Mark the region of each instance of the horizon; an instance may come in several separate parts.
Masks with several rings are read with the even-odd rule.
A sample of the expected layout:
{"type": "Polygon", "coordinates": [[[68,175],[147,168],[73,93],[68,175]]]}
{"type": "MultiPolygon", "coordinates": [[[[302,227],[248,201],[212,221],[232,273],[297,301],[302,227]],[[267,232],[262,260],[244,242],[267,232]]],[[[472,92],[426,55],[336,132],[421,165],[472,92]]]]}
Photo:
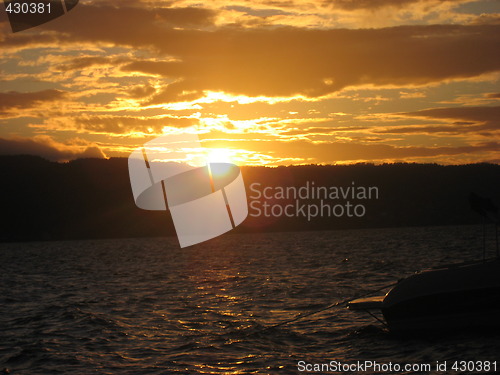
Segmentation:
{"type": "MultiPolygon", "coordinates": [[[[359,162],[335,164],[322,164],[318,163],[304,164],[272,165],[239,165],[243,168],[269,168],[274,169],[278,168],[299,167],[309,167],[313,166],[322,167],[344,167],[367,166],[373,166],[377,167],[382,166],[391,166],[406,165],[427,166],[454,167],[481,165],[487,165],[500,166],[500,163],[495,163],[487,161],[482,161],[459,164],[442,164],[438,162],[417,162],[407,161],[379,162],[381,163],[366,161],[359,161],[359,162]]],[[[99,157],[94,156],[86,157],[80,157],[69,160],[51,160],[48,158],[40,155],[32,154],[0,154],[0,158],[7,157],[29,157],[38,158],[48,162],[59,164],[65,164],[80,161],[91,160],[106,161],[119,159],[125,161],[129,160],[127,156],[121,156],[99,157]]]]}
{"type": "MultiPolygon", "coordinates": [[[[491,199],[493,206],[500,204],[498,191],[500,164],[478,164],[445,166],[432,164],[399,163],[401,164],[311,165],[270,167],[266,166],[241,166],[247,198],[241,200],[248,209],[248,217],[233,231],[258,233],[263,232],[368,228],[449,225],[480,223],[482,217],[470,208],[470,196],[472,192],[483,199],[491,199]]],[[[2,185],[2,208],[0,242],[95,238],[116,238],[172,235],[176,233],[171,213],[164,210],[150,210],[137,205],[130,181],[128,158],[98,159],[79,159],[66,163],[52,162],[37,156],[23,156],[0,156],[0,170],[7,183],[2,185]]]]}

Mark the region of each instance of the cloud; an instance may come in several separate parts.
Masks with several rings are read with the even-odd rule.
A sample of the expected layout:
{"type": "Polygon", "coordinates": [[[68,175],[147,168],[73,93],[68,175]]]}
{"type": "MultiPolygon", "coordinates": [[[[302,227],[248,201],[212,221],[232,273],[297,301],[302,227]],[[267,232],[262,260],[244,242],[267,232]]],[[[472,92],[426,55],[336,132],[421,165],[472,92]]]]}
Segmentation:
{"type": "Polygon", "coordinates": [[[448,119],[456,119],[485,122],[499,120],[500,118],[500,106],[484,106],[482,107],[461,107],[439,108],[434,108],[411,112],[404,113],[404,115],[448,119]]]}
{"type": "Polygon", "coordinates": [[[146,85],[137,85],[133,87],[128,91],[128,95],[133,98],[138,99],[150,96],[156,91],[155,88],[149,85],[145,84],[146,85]]]}
{"type": "Polygon", "coordinates": [[[91,115],[79,117],[74,119],[75,129],[93,133],[103,133],[113,135],[126,135],[134,133],[143,133],[146,135],[162,133],[163,128],[169,127],[183,128],[199,124],[198,118],[186,117],[160,116],[154,117],[115,116],[109,115],[91,115]]]}
{"type": "Polygon", "coordinates": [[[200,28],[212,26],[217,12],[214,10],[197,7],[189,8],[165,8],[155,7],[150,4],[145,5],[139,1],[127,2],[120,1],[118,6],[115,1],[111,4],[104,2],[99,5],[92,3],[82,3],[65,16],[51,21],[36,28],[36,32],[29,32],[18,35],[12,35],[8,30],[7,22],[0,22],[0,40],[5,48],[11,47],[40,46],[47,44],[63,47],[76,41],[69,36],[75,34],[70,31],[76,31],[90,41],[106,41],[110,37],[119,44],[128,43],[130,38],[138,42],[145,39],[157,39],[154,34],[159,30],[196,27],[200,28]],[[46,33],[45,30],[57,30],[57,34],[46,33]]]}
{"type": "Polygon", "coordinates": [[[379,126],[372,128],[371,132],[378,134],[423,134],[434,135],[439,134],[458,135],[456,136],[467,135],[469,138],[471,134],[486,136],[490,138],[499,135],[500,127],[500,107],[478,106],[474,107],[462,107],[434,108],[411,112],[397,113],[395,118],[407,117],[412,118],[425,118],[435,123],[431,124],[421,124],[397,126],[379,126]]]}
{"type": "Polygon", "coordinates": [[[42,102],[50,102],[62,99],[67,95],[62,91],[51,89],[33,92],[25,92],[23,93],[15,91],[4,93],[0,93],[0,115],[11,110],[31,108],[42,102]]]}
{"type": "Polygon", "coordinates": [[[437,134],[439,133],[454,134],[456,135],[466,133],[475,132],[479,130],[477,126],[470,126],[470,124],[455,124],[453,125],[424,125],[396,126],[392,126],[384,128],[377,128],[372,130],[373,133],[382,134],[437,134]]]}
{"type": "Polygon", "coordinates": [[[285,130],[281,133],[287,136],[292,136],[297,135],[304,136],[308,136],[320,134],[333,134],[341,132],[343,133],[352,132],[357,132],[369,129],[368,127],[359,126],[339,127],[331,126],[333,127],[311,127],[302,129],[285,130]]]}
{"type": "Polygon", "coordinates": [[[67,161],[79,158],[104,158],[105,156],[103,152],[96,146],[89,145],[85,146],[70,146],[59,143],[47,136],[39,136],[32,138],[17,137],[8,139],[4,138],[0,138],[0,155],[36,155],[52,161],[67,161]]]}
{"type": "Polygon", "coordinates": [[[449,156],[458,156],[462,157],[474,155],[478,162],[484,154],[488,160],[497,155],[500,144],[497,142],[485,142],[471,145],[459,146],[446,146],[436,147],[414,146],[396,146],[387,144],[375,143],[366,144],[355,142],[325,142],[317,143],[301,140],[287,142],[255,142],[249,141],[246,149],[251,149],[258,153],[269,154],[270,149],[275,151],[270,155],[278,157],[284,155],[288,157],[296,158],[317,163],[353,162],[362,160],[371,161],[386,161],[423,159],[436,160],[449,156]]]}
{"type": "MultiPolygon", "coordinates": [[[[10,120],[4,134],[14,128],[25,136],[40,131],[61,132],[57,139],[89,134],[108,155],[125,152],[148,137],[198,124],[202,130],[216,134],[221,148],[226,141],[257,155],[279,156],[276,160],[331,162],[338,161],[434,158],[439,161],[460,151],[483,160],[483,153],[493,153],[483,141],[488,134],[498,135],[498,112],[488,113],[487,105],[498,104],[495,83],[500,71],[500,24],[458,24],[425,26],[416,24],[434,22],[437,16],[421,13],[427,6],[433,14],[438,9],[453,9],[451,2],[435,0],[359,0],[234,1],[232,7],[218,0],[200,5],[196,0],[160,2],[153,0],[122,1],[119,6],[110,0],[87,1],[67,15],[26,33],[0,35],[3,45],[1,62],[7,90],[27,91],[63,87],[65,91],[52,90],[0,94],[0,112],[9,110],[10,120]],[[335,17],[354,17],[356,26],[370,27],[373,23],[357,23],[362,17],[381,18],[397,14],[390,24],[408,23],[404,26],[373,29],[336,29],[335,17]],[[238,23],[239,17],[223,19],[228,11],[259,18],[258,22],[238,23]],[[293,23],[288,17],[307,18],[326,19],[323,24],[293,23]],[[458,107],[415,110],[439,105],[451,106],[466,104],[470,112],[458,112],[458,107]],[[369,122],[365,117],[374,113],[374,107],[381,116],[369,122]],[[444,102],[459,93],[464,101],[444,102]],[[347,112],[348,116],[327,116],[331,113],[347,112]],[[275,26],[285,23],[303,26],[275,26]],[[446,86],[434,86],[458,80],[446,86]]],[[[82,154],[89,145],[59,144],[38,137],[32,142],[67,154],[52,157],[62,159],[82,154]]]]}
{"type": "Polygon", "coordinates": [[[60,71],[66,71],[81,70],[97,65],[105,65],[118,64],[125,59],[110,58],[103,56],[86,56],[82,57],[73,58],[69,61],[65,61],[64,64],[57,65],[56,69],[60,71]]]}
{"type": "Polygon", "coordinates": [[[410,99],[421,98],[425,98],[426,96],[426,94],[422,92],[400,92],[399,94],[401,99],[410,99]]]}
{"type": "MultiPolygon", "coordinates": [[[[432,0],[324,0],[324,4],[349,10],[364,9],[376,9],[389,6],[400,7],[404,7],[410,4],[421,2],[426,2],[428,3],[437,2],[432,0]]],[[[438,1],[441,2],[447,2],[445,1],[438,1]]]]}
{"type": "Polygon", "coordinates": [[[138,61],[125,65],[122,69],[126,72],[137,72],[177,80],[162,89],[148,104],[155,104],[191,100],[201,97],[205,91],[221,91],[235,95],[282,97],[302,95],[306,97],[315,98],[333,93],[349,86],[415,86],[474,77],[500,70],[500,27],[492,26],[409,26],[373,30],[308,30],[293,28],[284,28],[272,30],[220,30],[210,33],[181,34],[167,45],[159,42],[155,45],[166,53],[177,53],[178,61],[138,61]],[[190,50],[179,50],[177,43],[191,46],[190,50]]]}
{"type": "MultiPolygon", "coordinates": [[[[463,107],[435,108],[406,113],[402,115],[413,117],[424,117],[434,119],[453,120],[457,120],[465,122],[464,126],[473,123],[480,125],[475,127],[473,131],[485,130],[492,131],[496,131],[500,130],[500,106],[485,106],[479,107],[463,107]]],[[[462,125],[459,122],[458,125],[462,125]]]]}
{"type": "Polygon", "coordinates": [[[480,15],[473,19],[471,23],[474,24],[494,24],[499,25],[500,23],[500,13],[485,13],[480,15]]]}
{"type": "MultiPolygon", "coordinates": [[[[197,100],[208,91],[250,96],[285,97],[299,96],[316,98],[337,92],[347,87],[386,86],[418,86],[454,80],[469,79],[500,70],[500,25],[461,25],[405,26],[377,29],[312,29],[296,27],[276,27],[258,26],[251,28],[232,26],[218,27],[212,24],[216,11],[199,8],[140,8],[128,6],[99,6],[89,3],[77,7],[70,14],[41,26],[43,31],[38,39],[7,37],[6,44],[37,43],[47,38],[65,46],[74,45],[120,46],[133,48],[141,53],[134,56],[150,56],[134,61],[133,54],[128,57],[130,62],[121,68],[123,72],[133,75],[153,75],[163,79],[163,87],[145,105],[197,100]]],[[[106,59],[93,57],[73,60],[69,66],[76,69],[106,63],[106,59]]]]}

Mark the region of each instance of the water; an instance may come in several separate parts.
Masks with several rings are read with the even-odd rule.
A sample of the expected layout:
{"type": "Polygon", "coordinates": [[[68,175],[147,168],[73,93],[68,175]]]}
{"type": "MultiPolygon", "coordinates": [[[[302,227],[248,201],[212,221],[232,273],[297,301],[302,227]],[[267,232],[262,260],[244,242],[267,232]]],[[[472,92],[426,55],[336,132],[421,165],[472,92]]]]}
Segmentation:
{"type": "Polygon", "coordinates": [[[446,360],[499,360],[500,337],[493,335],[457,333],[445,337],[399,338],[390,334],[372,317],[342,308],[332,309],[288,325],[258,333],[263,328],[390,283],[417,270],[436,265],[481,257],[481,229],[474,226],[318,232],[252,234],[228,234],[209,242],[180,250],[174,238],[0,244],[0,369],[7,368],[15,374],[296,374],[298,361],[320,364],[334,360],[348,363],[360,360],[370,360],[382,363],[433,363],[446,360]]]}

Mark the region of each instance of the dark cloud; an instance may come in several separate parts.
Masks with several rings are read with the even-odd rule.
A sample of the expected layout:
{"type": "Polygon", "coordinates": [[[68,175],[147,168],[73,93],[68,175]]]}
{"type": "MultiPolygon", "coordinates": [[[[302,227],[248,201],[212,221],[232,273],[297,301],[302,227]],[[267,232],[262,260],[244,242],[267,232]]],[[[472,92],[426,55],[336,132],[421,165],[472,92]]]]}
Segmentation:
{"type": "Polygon", "coordinates": [[[198,124],[198,118],[180,117],[146,118],[126,116],[95,115],[93,116],[80,117],[75,119],[75,124],[78,130],[82,130],[97,133],[116,134],[120,135],[135,132],[142,132],[154,134],[161,133],[164,127],[172,127],[183,128],[198,124]]]}
{"type": "Polygon", "coordinates": [[[471,23],[472,24],[483,24],[500,25],[500,14],[498,13],[485,13],[476,17],[471,23]]]}
{"type": "Polygon", "coordinates": [[[479,131],[478,126],[463,126],[466,124],[459,124],[455,123],[451,125],[428,125],[424,126],[420,125],[408,126],[392,126],[382,129],[377,129],[373,130],[374,133],[385,134],[410,134],[414,133],[421,134],[431,134],[436,133],[457,134],[475,132],[479,131]]]}
{"type": "Polygon", "coordinates": [[[283,155],[290,157],[316,161],[332,163],[338,161],[375,160],[398,160],[420,158],[428,158],[448,156],[498,152],[500,145],[498,142],[486,142],[480,144],[454,147],[450,146],[435,147],[413,146],[401,147],[386,144],[376,143],[367,144],[352,142],[328,142],[314,143],[301,140],[282,143],[274,142],[249,142],[251,149],[264,154],[270,149],[275,150],[274,155],[278,156],[283,155]]]}
{"type": "Polygon", "coordinates": [[[472,125],[469,123],[454,122],[453,124],[447,125],[424,125],[396,126],[390,126],[386,128],[382,129],[377,129],[373,130],[373,133],[386,134],[450,134],[457,135],[469,133],[480,133],[486,130],[482,125],[472,125]]]}
{"type": "Polygon", "coordinates": [[[13,91],[4,93],[0,93],[0,114],[8,111],[8,110],[29,108],[33,107],[42,102],[47,102],[59,100],[64,98],[65,94],[64,92],[57,90],[50,89],[36,92],[28,92],[24,93],[18,92],[13,91]]]}
{"type": "MultiPolygon", "coordinates": [[[[334,7],[348,10],[365,9],[375,9],[389,6],[402,7],[406,6],[413,3],[424,2],[437,2],[432,0],[325,0],[324,4],[334,7]]],[[[444,1],[437,1],[440,2],[446,2],[444,1]]]]}
{"type": "Polygon", "coordinates": [[[500,106],[488,107],[463,107],[435,108],[412,112],[403,113],[397,114],[412,117],[424,117],[436,121],[446,121],[450,123],[446,124],[418,125],[400,126],[388,126],[384,128],[376,128],[371,132],[382,134],[437,134],[439,133],[456,135],[468,133],[476,133],[486,135],[491,135],[491,133],[500,130],[500,106]]]}
{"type": "Polygon", "coordinates": [[[80,70],[91,67],[96,65],[119,64],[124,59],[119,59],[106,57],[96,56],[88,56],[82,57],[74,58],[64,63],[57,66],[56,69],[61,71],[65,71],[80,70]]]}
{"type": "Polygon", "coordinates": [[[428,109],[412,112],[403,113],[409,116],[417,116],[433,118],[466,120],[482,122],[493,121],[500,121],[500,106],[472,106],[470,107],[458,107],[436,108],[428,109]]]}
{"type": "Polygon", "coordinates": [[[288,136],[298,135],[319,134],[330,134],[338,132],[349,132],[360,131],[370,129],[367,127],[361,126],[339,127],[331,126],[333,127],[314,127],[297,130],[293,129],[294,130],[286,130],[282,132],[288,136]]]}
{"type": "Polygon", "coordinates": [[[486,95],[487,98],[498,99],[500,99],[500,93],[490,93],[486,95]]]}
{"type": "Polygon", "coordinates": [[[217,13],[213,10],[196,7],[190,8],[157,8],[152,5],[137,7],[141,3],[120,1],[120,4],[81,4],[65,16],[49,22],[36,28],[37,32],[29,32],[13,36],[7,29],[7,23],[0,23],[0,40],[5,47],[15,47],[33,44],[38,45],[46,43],[63,45],[76,42],[74,35],[79,33],[82,38],[76,40],[105,41],[125,45],[151,45],[163,35],[157,33],[167,29],[173,30],[177,28],[200,28],[212,26],[217,13]],[[55,30],[61,32],[57,35],[42,33],[47,30],[55,30]]]}
{"type": "MultiPolygon", "coordinates": [[[[258,27],[250,29],[235,26],[217,28],[211,23],[216,12],[198,8],[165,9],[100,6],[82,4],[67,15],[44,25],[39,29],[58,31],[46,37],[59,39],[60,43],[101,43],[131,47],[137,50],[148,50],[154,53],[151,59],[133,61],[123,67],[124,72],[141,72],[176,80],[166,86],[151,99],[150,104],[191,100],[201,97],[208,90],[253,96],[284,96],[303,95],[309,97],[319,97],[348,87],[369,84],[378,85],[421,85],[453,79],[469,78],[500,70],[500,25],[460,25],[404,26],[388,28],[347,30],[343,29],[317,30],[293,27],[258,27]]],[[[3,43],[35,43],[28,39],[24,40],[11,37],[3,43]]],[[[82,60],[80,64],[96,64],[95,60],[82,60]]]]}
{"type": "Polygon", "coordinates": [[[122,71],[127,72],[140,72],[167,77],[177,77],[182,76],[185,72],[185,70],[182,63],[178,61],[169,61],[159,62],[151,60],[140,60],[129,63],[122,67],[122,71]]]}
{"type": "Polygon", "coordinates": [[[151,104],[189,100],[202,96],[204,90],[221,91],[252,96],[282,96],[303,95],[309,97],[319,97],[348,87],[367,84],[382,85],[420,85],[452,79],[470,78],[486,73],[500,70],[500,26],[450,26],[409,26],[371,30],[306,30],[294,28],[284,28],[272,30],[237,30],[225,29],[210,33],[199,33],[193,31],[180,35],[167,45],[159,42],[157,47],[177,56],[180,60],[175,62],[136,61],[123,67],[124,71],[158,75],[178,80],[166,87],[151,100],[151,104]]]}
{"type": "Polygon", "coordinates": [[[82,151],[58,144],[50,139],[45,137],[33,138],[35,139],[17,137],[10,139],[0,138],[0,155],[36,155],[52,161],[66,161],[81,158],[102,158],[106,156],[103,153],[98,147],[92,146],[88,147],[82,151]],[[58,146],[64,146],[59,149],[58,146]]]}
{"type": "Polygon", "coordinates": [[[156,91],[155,88],[149,85],[138,85],[133,87],[128,91],[128,95],[133,98],[138,99],[144,98],[152,95],[156,91]]]}
{"type": "MultiPolygon", "coordinates": [[[[485,131],[483,130],[493,131],[500,130],[500,106],[477,106],[475,107],[461,107],[441,108],[437,108],[405,113],[404,115],[430,118],[433,119],[444,119],[465,121],[466,127],[471,121],[479,126],[469,128],[474,131],[485,131]]],[[[454,123],[459,127],[465,124],[458,123],[454,123]]]]}

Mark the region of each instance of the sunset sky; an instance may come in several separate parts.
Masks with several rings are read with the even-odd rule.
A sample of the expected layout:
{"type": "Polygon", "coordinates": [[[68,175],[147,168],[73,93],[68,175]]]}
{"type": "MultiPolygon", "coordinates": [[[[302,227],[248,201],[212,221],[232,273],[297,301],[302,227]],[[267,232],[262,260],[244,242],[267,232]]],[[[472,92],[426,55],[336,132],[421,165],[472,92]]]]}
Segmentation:
{"type": "Polygon", "coordinates": [[[127,157],[133,149],[163,134],[198,132],[204,146],[217,149],[239,165],[339,164],[361,162],[436,162],[444,164],[483,162],[500,163],[500,0],[241,0],[237,1],[147,0],[80,0],[79,5],[66,15],[33,29],[13,34],[2,6],[0,16],[0,154],[35,154],[57,162],[83,157],[127,157]]]}

